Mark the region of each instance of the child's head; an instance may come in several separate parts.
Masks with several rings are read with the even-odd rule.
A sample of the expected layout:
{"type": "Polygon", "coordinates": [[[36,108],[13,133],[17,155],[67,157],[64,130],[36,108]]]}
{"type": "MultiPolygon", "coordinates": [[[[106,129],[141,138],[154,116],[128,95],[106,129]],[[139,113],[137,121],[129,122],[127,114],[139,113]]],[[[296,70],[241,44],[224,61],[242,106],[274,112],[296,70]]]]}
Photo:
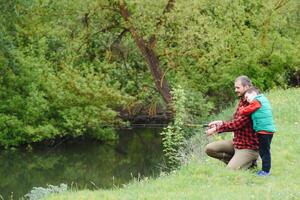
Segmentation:
{"type": "Polygon", "coordinates": [[[246,99],[249,103],[252,102],[255,97],[259,94],[260,94],[259,88],[258,90],[256,87],[252,87],[248,89],[245,93],[245,97],[246,99]]]}

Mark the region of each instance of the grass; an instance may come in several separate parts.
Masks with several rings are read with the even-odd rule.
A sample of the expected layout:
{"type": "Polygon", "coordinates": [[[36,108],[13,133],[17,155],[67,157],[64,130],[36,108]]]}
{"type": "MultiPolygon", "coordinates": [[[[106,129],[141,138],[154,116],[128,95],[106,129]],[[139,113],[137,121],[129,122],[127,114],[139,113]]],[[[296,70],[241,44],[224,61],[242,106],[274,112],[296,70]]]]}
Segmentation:
{"type": "MultiPolygon", "coordinates": [[[[300,89],[289,89],[272,91],[267,95],[272,103],[277,130],[273,138],[272,146],[272,175],[269,177],[257,177],[253,171],[232,171],[225,168],[224,165],[216,160],[205,157],[204,161],[200,161],[195,159],[179,170],[167,175],[163,175],[156,179],[146,179],[138,181],[134,181],[122,188],[106,190],[88,191],[89,190],[68,192],[58,195],[54,195],[47,198],[49,200],[72,199],[107,199],[111,200],[118,199],[139,199],[144,200],[149,199],[198,199],[223,199],[264,199],[281,199],[300,199],[300,102],[300,89]]],[[[227,118],[229,111],[224,111],[224,113],[216,116],[216,119],[227,118]]],[[[225,136],[230,137],[231,133],[225,136]]]]}

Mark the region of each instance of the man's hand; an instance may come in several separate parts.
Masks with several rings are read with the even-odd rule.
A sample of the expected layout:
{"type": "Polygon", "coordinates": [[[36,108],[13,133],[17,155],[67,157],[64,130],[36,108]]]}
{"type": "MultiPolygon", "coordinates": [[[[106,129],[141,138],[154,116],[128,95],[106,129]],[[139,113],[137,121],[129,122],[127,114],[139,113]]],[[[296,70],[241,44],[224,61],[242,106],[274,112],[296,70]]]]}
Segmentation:
{"type": "Polygon", "coordinates": [[[207,130],[206,133],[209,137],[210,136],[216,133],[217,133],[216,130],[216,126],[214,126],[214,127],[207,130]]]}
{"type": "Polygon", "coordinates": [[[218,121],[213,121],[208,124],[209,127],[217,126],[221,126],[223,123],[223,121],[221,120],[216,120],[218,121]]]}

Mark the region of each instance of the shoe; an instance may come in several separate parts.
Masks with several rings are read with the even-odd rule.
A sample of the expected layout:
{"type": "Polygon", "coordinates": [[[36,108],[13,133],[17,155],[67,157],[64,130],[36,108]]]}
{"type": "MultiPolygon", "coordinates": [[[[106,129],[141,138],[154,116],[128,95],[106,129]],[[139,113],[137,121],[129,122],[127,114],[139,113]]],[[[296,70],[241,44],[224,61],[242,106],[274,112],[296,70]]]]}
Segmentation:
{"type": "Polygon", "coordinates": [[[270,172],[266,172],[262,170],[260,171],[259,172],[258,170],[257,175],[263,177],[268,176],[272,173],[270,172]]]}

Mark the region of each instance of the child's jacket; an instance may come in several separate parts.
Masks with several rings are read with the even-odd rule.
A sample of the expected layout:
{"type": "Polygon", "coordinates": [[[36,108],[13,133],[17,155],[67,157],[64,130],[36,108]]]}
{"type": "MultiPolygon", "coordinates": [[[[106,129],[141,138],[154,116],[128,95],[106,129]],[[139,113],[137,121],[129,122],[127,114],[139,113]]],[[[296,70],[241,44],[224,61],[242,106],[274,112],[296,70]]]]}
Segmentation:
{"type": "Polygon", "coordinates": [[[254,112],[251,116],[253,123],[253,129],[257,132],[261,131],[274,132],[276,131],[275,124],[273,118],[271,105],[269,101],[264,95],[260,94],[255,99],[260,102],[261,106],[259,109],[254,112]]]}

